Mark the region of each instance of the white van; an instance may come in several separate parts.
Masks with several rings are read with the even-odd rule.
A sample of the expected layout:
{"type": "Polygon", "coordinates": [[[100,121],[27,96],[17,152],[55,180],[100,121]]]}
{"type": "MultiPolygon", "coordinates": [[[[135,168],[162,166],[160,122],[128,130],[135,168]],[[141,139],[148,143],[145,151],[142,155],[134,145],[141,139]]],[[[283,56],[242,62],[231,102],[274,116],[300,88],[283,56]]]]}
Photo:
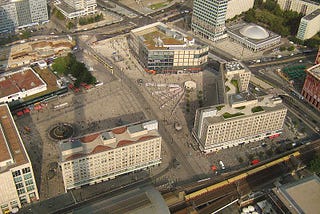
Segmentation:
{"type": "Polygon", "coordinates": [[[225,165],[224,164],[220,159],[219,164],[220,165],[222,170],[226,169],[225,168],[225,165]]]}

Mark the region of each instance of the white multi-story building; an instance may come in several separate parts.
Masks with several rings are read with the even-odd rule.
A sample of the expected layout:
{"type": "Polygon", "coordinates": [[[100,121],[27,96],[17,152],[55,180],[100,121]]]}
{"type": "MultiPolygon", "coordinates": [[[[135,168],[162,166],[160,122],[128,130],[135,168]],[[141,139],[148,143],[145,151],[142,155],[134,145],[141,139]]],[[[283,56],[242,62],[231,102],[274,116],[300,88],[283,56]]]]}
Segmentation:
{"type": "Polygon", "coordinates": [[[194,33],[204,38],[215,41],[225,37],[225,25],[226,15],[228,0],[194,0],[193,9],[191,28],[194,33]]]}
{"type": "Polygon", "coordinates": [[[7,103],[27,97],[47,90],[47,85],[37,73],[30,67],[26,67],[18,71],[7,73],[0,75],[0,103],[7,103]]]}
{"type": "Polygon", "coordinates": [[[61,166],[65,190],[76,188],[88,184],[94,184],[102,181],[106,181],[120,175],[161,164],[161,137],[158,132],[158,121],[151,121],[142,123],[119,127],[113,129],[108,131],[104,131],[87,135],[70,141],[65,141],[60,144],[61,148],[60,165],[61,166]]]}
{"type": "Polygon", "coordinates": [[[229,37],[231,40],[239,43],[250,50],[255,51],[253,52],[260,51],[261,51],[279,44],[281,41],[281,36],[263,28],[263,27],[257,25],[255,24],[241,23],[229,27],[228,29],[228,33],[229,37]]]}
{"type": "Polygon", "coordinates": [[[11,31],[18,27],[24,27],[40,23],[48,20],[47,0],[21,0],[17,1],[9,0],[0,0],[0,32],[11,31]]]}
{"type": "Polygon", "coordinates": [[[309,39],[316,35],[320,30],[320,8],[305,16],[301,19],[297,34],[297,36],[296,37],[301,40],[304,40],[309,39]]]}
{"type": "Polygon", "coordinates": [[[78,17],[96,13],[97,11],[96,9],[97,5],[96,0],[60,0],[55,2],[55,7],[66,17],[70,19],[76,18],[78,17]]]}
{"type": "Polygon", "coordinates": [[[0,153],[1,151],[0,160],[0,209],[0,213],[7,213],[16,210],[25,204],[30,203],[39,199],[38,192],[35,180],[31,163],[28,155],[22,141],[7,104],[0,104],[0,153]]]}
{"type": "Polygon", "coordinates": [[[242,64],[236,61],[232,61],[225,64],[225,71],[224,69],[225,78],[227,81],[226,86],[227,84],[231,91],[231,88],[229,87],[238,87],[236,88],[235,88],[234,92],[243,92],[248,90],[248,86],[250,81],[251,73],[248,69],[247,71],[242,64]],[[236,86],[232,84],[233,83],[237,84],[236,85],[236,86]]]}
{"type": "Polygon", "coordinates": [[[147,72],[156,73],[168,73],[191,72],[196,72],[201,71],[207,62],[209,46],[197,44],[193,38],[175,30],[168,28],[168,26],[160,22],[158,22],[146,26],[135,29],[130,32],[129,46],[133,53],[146,70],[147,72]]]}
{"type": "Polygon", "coordinates": [[[249,10],[249,9],[253,8],[254,4],[254,0],[229,0],[227,5],[226,20],[230,19],[236,16],[236,15],[240,15],[240,14],[249,10]]]}
{"type": "Polygon", "coordinates": [[[230,105],[228,104],[203,108],[197,109],[195,119],[193,134],[199,144],[200,149],[205,153],[208,153],[235,146],[260,140],[269,137],[277,136],[281,133],[287,110],[280,98],[275,98],[270,96],[260,97],[256,100],[252,95],[244,94],[236,94],[230,97],[230,105]]]}
{"type": "Polygon", "coordinates": [[[282,10],[290,10],[295,11],[304,15],[308,15],[309,14],[315,10],[320,8],[320,3],[310,0],[277,0],[277,2],[282,10]]]}

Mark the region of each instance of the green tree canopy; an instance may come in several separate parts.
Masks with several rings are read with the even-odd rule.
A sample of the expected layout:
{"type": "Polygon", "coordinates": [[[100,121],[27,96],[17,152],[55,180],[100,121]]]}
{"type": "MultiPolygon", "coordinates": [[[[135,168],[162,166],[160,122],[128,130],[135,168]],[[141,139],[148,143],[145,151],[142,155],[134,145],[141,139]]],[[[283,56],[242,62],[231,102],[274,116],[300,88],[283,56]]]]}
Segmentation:
{"type": "Polygon", "coordinates": [[[311,159],[310,166],[310,170],[316,173],[317,174],[319,174],[320,172],[320,155],[317,155],[312,161],[311,159]]]}
{"type": "Polygon", "coordinates": [[[66,75],[70,74],[76,78],[78,79],[74,83],[77,88],[82,82],[89,84],[93,84],[96,82],[96,78],[92,76],[92,75],[88,70],[85,64],[77,61],[74,55],[69,53],[66,57],[60,57],[56,59],[55,60],[52,66],[53,69],[60,75],[66,75]]]}

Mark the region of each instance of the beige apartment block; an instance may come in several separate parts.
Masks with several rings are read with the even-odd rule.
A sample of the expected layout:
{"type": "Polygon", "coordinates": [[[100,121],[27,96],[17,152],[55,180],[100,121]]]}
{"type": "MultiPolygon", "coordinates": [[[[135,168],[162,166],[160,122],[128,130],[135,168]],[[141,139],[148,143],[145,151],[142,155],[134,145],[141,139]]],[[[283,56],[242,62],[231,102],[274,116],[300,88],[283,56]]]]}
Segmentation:
{"type": "Polygon", "coordinates": [[[35,180],[31,163],[28,155],[22,141],[7,104],[2,104],[0,107],[0,149],[1,153],[0,158],[0,184],[0,213],[16,212],[21,207],[26,204],[39,200],[38,192],[35,180]]]}
{"type": "Polygon", "coordinates": [[[65,191],[88,184],[93,184],[112,179],[120,175],[158,165],[161,163],[161,137],[158,132],[158,121],[150,121],[142,123],[119,127],[113,129],[91,134],[68,141],[64,141],[60,143],[61,152],[60,157],[60,161],[65,189],[65,191]]]}
{"type": "Polygon", "coordinates": [[[201,150],[205,153],[215,152],[219,150],[252,142],[266,138],[266,137],[278,135],[282,132],[283,125],[287,110],[283,104],[281,99],[277,97],[273,97],[269,95],[263,97],[255,98],[246,92],[241,94],[235,94],[230,97],[230,104],[200,108],[196,112],[193,134],[199,144],[201,150]]]}
{"type": "Polygon", "coordinates": [[[226,19],[227,20],[232,18],[236,16],[236,15],[240,15],[240,14],[249,10],[249,9],[253,8],[254,4],[254,0],[229,0],[227,4],[226,19]]]}
{"type": "Polygon", "coordinates": [[[320,30],[320,8],[305,16],[301,19],[297,34],[297,38],[303,40],[309,39],[316,35],[320,30]]]}
{"type": "Polygon", "coordinates": [[[197,44],[193,38],[175,30],[168,28],[168,26],[160,22],[158,22],[146,26],[135,29],[130,32],[129,42],[129,46],[135,56],[148,73],[174,73],[197,72],[202,70],[204,65],[207,63],[209,46],[197,44]]]}
{"type": "Polygon", "coordinates": [[[224,84],[229,86],[231,94],[232,93],[243,92],[248,90],[248,86],[250,81],[251,73],[249,70],[245,69],[243,65],[240,63],[236,61],[232,61],[225,64],[225,69],[224,71],[226,83],[224,84]],[[231,89],[235,88],[234,89],[234,90],[231,89]]]}
{"type": "Polygon", "coordinates": [[[320,8],[320,4],[314,1],[310,0],[277,0],[277,2],[282,10],[290,10],[295,11],[302,14],[307,15],[314,11],[315,10],[320,8]]]}

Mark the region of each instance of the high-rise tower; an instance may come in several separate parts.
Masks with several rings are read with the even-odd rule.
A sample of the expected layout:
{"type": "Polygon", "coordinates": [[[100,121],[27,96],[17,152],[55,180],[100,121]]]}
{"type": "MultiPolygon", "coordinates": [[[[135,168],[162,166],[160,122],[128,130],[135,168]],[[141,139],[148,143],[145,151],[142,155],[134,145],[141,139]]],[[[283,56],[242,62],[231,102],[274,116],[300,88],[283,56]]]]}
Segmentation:
{"type": "Polygon", "coordinates": [[[12,31],[17,27],[23,27],[43,22],[48,20],[47,0],[18,0],[14,1],[6,0],[0,0],[0,32],[8,31],[12,31]]]}
{"type": "Polygon", "coordinates": [[[194,0],[192,20],[191,27],[195,34],[201,35],[199,36],[215,41],[219,39],[223,36],[225,29],[225,22],[227,6],[228,0],[194,0]]]}

